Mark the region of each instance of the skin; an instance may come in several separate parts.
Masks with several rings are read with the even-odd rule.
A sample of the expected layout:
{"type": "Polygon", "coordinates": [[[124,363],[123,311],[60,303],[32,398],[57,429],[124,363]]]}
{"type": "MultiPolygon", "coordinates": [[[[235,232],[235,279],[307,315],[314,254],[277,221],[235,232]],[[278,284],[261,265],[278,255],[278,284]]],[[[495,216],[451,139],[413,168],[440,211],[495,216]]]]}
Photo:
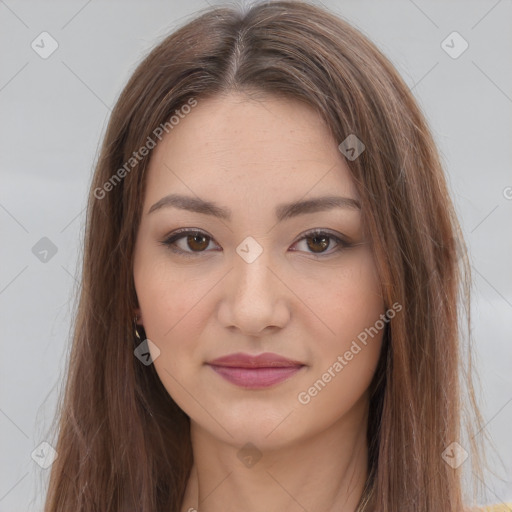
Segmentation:
{"type": "Polygon", "coordinates": [[[274,210],[278,204],[330,195],[358,199],[347,165],[319,115],[306,104],[274,97],[232,93],[198,101],[198,105],[153,149],[135,251],[134,278],[139,304],[136,314],[148,337],[160,351],[153,364],[170,397],[190,416],[194,464],[181,511],[209,512],[246,511],[355,511],[367,473],[366,429],[368,413],[368,387],[376,368],[382,341],[382,330],[376,335],[305,405],[298,400],[348,349],[363,329],[373,326],[385,309],[369,241],[365,238],[360,209],[347,207],[309,213],[276,222],[274,210]],[[306,365],[290,379],[262,390],[250,390],[231,384],[204,363],[236,351],[255,355],[270,351],[306,365]],[[163,207],[149,213],[151,206],[171,192],[208,200],[231,210],[231,221],[172,207],[163,207]],[[209,237],[196,243],[181,237],[174,245],[193,256],[178,255],[161,242],[179,228],[199,229],[209,237]],[[235,249],[250,235],[264,250],[251,264],[238,255],[235,249]],[[318,227],[354,244],[348,248],[331,238],[323,253],[321,243],[303,234],[318,227]],[[262,457],[254,464],[244,464],[239,455],[262,457]],[[243,448],[248,442],[255,446],[252,450],[243,448]]]}

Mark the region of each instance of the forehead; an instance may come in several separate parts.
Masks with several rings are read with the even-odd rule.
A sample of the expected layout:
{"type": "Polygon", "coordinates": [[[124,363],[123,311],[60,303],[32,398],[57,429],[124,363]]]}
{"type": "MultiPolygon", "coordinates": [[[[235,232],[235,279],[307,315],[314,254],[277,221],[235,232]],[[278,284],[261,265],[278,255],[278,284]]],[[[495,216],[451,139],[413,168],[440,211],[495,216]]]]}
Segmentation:
{"type": "Polygon", "coordinates": [[[153,201],[170,192],[182,192],[203,197],[221,197],[224,203],[235,202],[241,198],[263,204],[285,200],[296,200],[304,197],[336,192],[348,197],[357,197],[348,167],[325,123],[314,109],[298,101],[269,96],[252,99],[244,94],[230,94],[225,96],[197,100],[197,105],[179,121],[153,150],[147,176],[146,203],[153,201]]]}

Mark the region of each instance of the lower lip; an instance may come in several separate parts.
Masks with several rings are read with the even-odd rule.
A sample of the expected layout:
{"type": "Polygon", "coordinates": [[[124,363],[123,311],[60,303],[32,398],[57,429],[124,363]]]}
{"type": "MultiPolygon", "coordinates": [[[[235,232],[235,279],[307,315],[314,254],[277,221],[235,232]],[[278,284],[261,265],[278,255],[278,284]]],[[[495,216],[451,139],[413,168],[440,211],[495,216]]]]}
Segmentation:
{"type": "Polygon", "coordinates": [[[303,368],[303,366],[284,367],[246,368],[230,367],[210,365],[213,370],[230,382],[234,384],[245,388],[256,389],[266,388],[286,380],[303,368]]]}

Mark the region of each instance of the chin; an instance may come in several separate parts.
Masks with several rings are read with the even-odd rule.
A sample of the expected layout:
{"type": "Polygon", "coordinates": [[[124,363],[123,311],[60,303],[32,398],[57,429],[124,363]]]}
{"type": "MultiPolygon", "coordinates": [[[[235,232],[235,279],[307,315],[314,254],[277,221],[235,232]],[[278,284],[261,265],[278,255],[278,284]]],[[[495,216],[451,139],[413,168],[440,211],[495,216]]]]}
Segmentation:
{"type": "Polygon", "coordinates": [[[207,423],[195,421],[199,428],[209,431],[211,435],[231,445],[240,447],[250,442],[257,446],[260,450],[270,450],[282,447],[288,443],[296,442],[303,434],[304,422],[301,422],[301,433],[297,428],[297,421],[290,421],[294,415],[285,409],[280,408],[270,411],[268,407],[260,414],[257,407],[250,407],[250,411],[231,410],[225,414],[214,414],[216,421],[210,421],[212,417],[208,417],[207,423]]]}

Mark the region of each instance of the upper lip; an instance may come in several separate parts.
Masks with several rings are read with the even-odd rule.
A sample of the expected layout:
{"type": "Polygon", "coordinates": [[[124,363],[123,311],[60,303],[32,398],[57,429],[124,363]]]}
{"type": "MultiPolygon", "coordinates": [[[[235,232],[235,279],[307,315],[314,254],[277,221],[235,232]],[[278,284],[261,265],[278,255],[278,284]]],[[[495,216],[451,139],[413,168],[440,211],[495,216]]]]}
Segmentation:
{"type": "Polygon", "coordinates": [[[243,353],[235,353],[233,354],[227,355],[208,362],[208,364],[212,365],[228,367],[247,368],[287,367],[304,366],[304,364],[298,361],[288,359],[277,354],[271,353],[263,353],[255,356],[243,353]]]}

